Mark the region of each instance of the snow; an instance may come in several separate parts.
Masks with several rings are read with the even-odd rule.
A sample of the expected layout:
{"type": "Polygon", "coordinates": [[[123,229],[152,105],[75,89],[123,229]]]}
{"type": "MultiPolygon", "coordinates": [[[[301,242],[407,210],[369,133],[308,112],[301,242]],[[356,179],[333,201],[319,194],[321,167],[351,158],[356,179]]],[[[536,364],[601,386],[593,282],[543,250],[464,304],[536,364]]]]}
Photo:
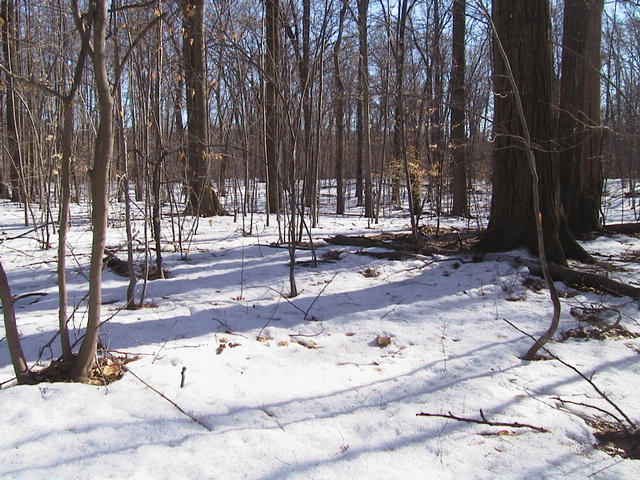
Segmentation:
{"type": "MultiPolygon", "coordinates": [[[[122,379],[105,387],[63,383],[15,386],[4,331],[0,331],[0,425],[0,478],[301,479],[305,478],[442,479],[640,479],[638,460],[621,460],[595,448],[594,430],[583,419],[599,412],[587,408],[561,409],[556,396],[613,411],[584,380],[557,361],[524,362],[520,358],[532,341],[502,320],[509,320],[524,331],[539,336],[550,322],[551,306],[546,289],[536,292],[523,286],[528,270],[515,264],[516,257],[530,258],[524,250],[474,260],[471,255],[418,257],[396,262],[356,254],[361,248],[323,245],[322,239],[334,235],[408,231],[409,223],[402,211],[370,227],[354,207],[344,216],[323,216],[313,234],[320,256],[327,251],[341,251],[339,261],[295,269],[300,296],[288,300],[288,250],[269,246],[278,239],[275,218],[267,228],[264,214],[254,214],[253,235],[242,236],[241,223],[230,217],[201,220],[185,261],[168,243],[164,257],[170,278],[148,282],[146,309],[122,310],[128,280],[104,271],[103,318],[113,317],[101,329],[101,343],[110,350],[139,356],[122,379]],[[547,429],[548,433],[415,416],[423,412],[480,418],[480,408],[490,421],[526,423],[547,429]],[[376,342],[377,335],[390,337],[392,343],[383,349],[376,342]],[[375,269],[379,276],[363,276],[364,269],[375,269]]],[[[17,300],[17,319],[25,353],[32,364],[38,360],[40,349],[55,335],[57,320],[56,250],[41,250],[34,232],[21,238],[0,242],[0,255],[15,295],[36,291],[48,295],[17,300]]],[[[559,334],[548,349],[593,379],[634,421],[640,421],[640,340],[559,340],[559,334]]],[[[74,206],[68,263],[70,305],[80,304],[72,321],[76,339],[86,319],[85,303],[90,235],[85,206],[74,206]]],[[[571,307],[607,305],[623,313],[621,325],[640,332],[638,302],[590,292],[578,292],[558,282],[564,296],[560,332],[579,325],[569,311],[571,307]]],[[[623,262],[622,255],[640,251],[639,239],[617,235],[583,243],[588,250],[621,267],[610,275],[631,283],[638,278],[638,264],[623,262]]],[[[20,207],[2,202],[0,220],[3,238],[27,232],[20,207]]],[[[113,221],[106,244],[121,247],[126,241],[122,222],[113,221]]],[[[43,365],[60,355],[56,340],[39,358],[43,365]]],[[[442,225],[465,227],[466,221],[442,218],[442,225]]],[[[298,260],[311,259],[310,251],[298,251],[298,260]]],[[[163,233],[171,238],[167,218],[163,233]]],[[[134,225],[141,239],[142,223],[134,225]]]]}

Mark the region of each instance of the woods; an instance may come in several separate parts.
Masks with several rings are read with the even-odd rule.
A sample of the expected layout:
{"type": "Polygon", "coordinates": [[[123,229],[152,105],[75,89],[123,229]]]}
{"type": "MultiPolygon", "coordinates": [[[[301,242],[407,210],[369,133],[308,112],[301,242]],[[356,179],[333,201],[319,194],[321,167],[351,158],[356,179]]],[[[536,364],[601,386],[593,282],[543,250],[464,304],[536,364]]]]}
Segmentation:
{"type": "Polygon", "coordinates": [[[397,478],[476,478],[483,473],[502,478],[636,478],[639,449],[638,392],[628,385],[638,381],[640,270],[640,9],[634,0],[555,0],[0,0],[0,297],[4,322],[0,335],[0,422],[8,428],[0,443],[0,476],[33,478],[45,472],[54,477],[191,478],[397,478]],[[211,453],[193,462],[193,451],[211,453]]]}
{"type": "Polygon", "coordinates": [[[278,225],[279,241],[289,248],[290,298],[299,294],[295,279],[296,249],[322,221],[321,212],[356,213],[367,218],[370,225],[407,207],[413,239],[419,243],[422,230],[434,226],[437,235],[443,217],[451,215],[480,223],[481,196],[492,196],[488,223],[477,249],[502,252],[523,246],[538,253],[536,222],[541,219],[541,237],[547,259],[564,266],[568,259],[594,262],[576,239],[603,230],[604,219],[602,196],[607,178],[624,178],[634,200],[638,127],[637,86],[625,65],[637,60],[626,35],[639,30],[638,12],[621,3],[606,9],[602,0],[472,2],[459,0],[325,2],[268,0],[262,3],[159,0],[143,3],[97,1],[2,1],[3,128],[0,179],[4,196],[24,206],[24,225],[32,224],[44,250],[51,247],[52,234],[58,233],[59,326],[62,356],[75,380],[85,381],[95,361],[101,318],[102,271],[112,202],[125,203],[127,234],[128,308],[142,307],[148,279],[165,277],[162,252],[170,245],[186,259],[185,240],[198,233],[198,219],[187,232],[183,219],[230,215],[241,218],[243,236],[252,234],[254,214],[263,212],[278,225]],[[73,353],[67,329],[66,251],[70,201],[90,204],[92,229],[87,326],[79,353],[73,353]],[[146,248],[141,301],[134,300],[139,271],[133,258],[136,241],[146,248]],[[131,229],[135,209],[147,217],[142,234],[131,229]],[[155,249],[155,267],[150,266],[151,248],[155,249]]]}

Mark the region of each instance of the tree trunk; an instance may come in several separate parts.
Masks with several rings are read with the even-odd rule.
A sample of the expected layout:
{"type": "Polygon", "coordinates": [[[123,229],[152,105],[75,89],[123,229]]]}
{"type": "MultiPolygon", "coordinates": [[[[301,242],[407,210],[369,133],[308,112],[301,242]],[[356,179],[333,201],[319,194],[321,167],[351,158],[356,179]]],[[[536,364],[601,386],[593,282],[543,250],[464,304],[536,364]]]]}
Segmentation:
{"type": "Polygon", "coordinates": [[[466,137],[465,132],[465,125],[466,121],[465,114],[466,97],[465,86],[465,28],[466,0],[453,0],[453,23],[452,52],[453,62],[451,76],[451,130],[450,137],[452,149],[453,169],[453,202],[452,215],[467,217],[469,213],[467,193],[466,137]]]}
{"type": "Polygon", "coordinates": [[[267,170],[268,205],[269,213],[277,213],[281,206],[279,167],[279,121],[278,108],[279,104],[277,90],[278,86],[277,75],[279,60],[279,0],[265,0],[266,47],[265,70],[265,124],[266,134],[265,143],[267,170]]]}
{"type": "Polygon", "coordinates": [[[601,162],[602,152],[602,135],[600,125],[600,74],[601,60],[600,53],[603,0],[566,0],[564,14],[561,88],[560,95],[559,130],[561,188],[563,205],[568,218],[569,226],[573,234],[579,236],[601,228],[600,219],[601,196],[603,183],[601,162]]]}
{"type": "Polygon", "coordinates": [[[0,299],[3,311],[5,332],[8,348],[18,383],[23,384],[33,384],[35,381],[26,363],[25,357],[22,349],[16,323],[14,307],[13,306],[13,298],[11,294],[9,283],[1,262],[0,263],[0,299]]]}
{"type": "Polygon", "coordinates": [[[204,0],[190,0],[181,3],[182,8],[184,33],[183,40],[183,55],[187,96],[187,159],[189,180],[189,200],[188,209],[191,214],[201,216],[227,215],[215,191],[209,184],[209,155],[207,141],[206,73],[204,57],[204,0]]]}
{"type": "MultiPolygon", "coordinates": [[[[550,21],[548,0],[494,0],[492,14],[497,34],[510,61],[514,79],[519,89],[525,116],[529,127],[540,181],[539,186],[545,250],[550,261],[564,265],[568,256],[585,261],[591,259],[571,236],[561,204],[557,158],[551,149],[554,136],[552,101],[553,70],[550,37],[550,21]]],[[[532,178],[526,155],[527,145],[522,145],[523,127],[517,112],[517,107],[507,75],[506,65],[494,41],[493,55],[494,75],[494,123],[493,188],[489,226],[479,245],[480,250],[503,251],[525,246],[532,252],[537,252],[535,215],[533,207],[532,178]]]]}
{"type": "Polygon", "coordinates": [[[10,73],[5,73],[6,79],[6,107],[5,111],[6,119],[7,143],[6,147],[8,154],[11,190],[11,199],[15,202],[26,200],[24,188],[25,188],[24,179],[21,183],[20,177],[22,166],[22,161],[18,139],[18,132],[17,111],[15,99],[16,82],[11,74],[19,72],[18,51],[18,32],[15,0],[2,0],[2,7],[1,14],[3,21],[1,28],[2,36],[2,47],[7,69],[10,73]]]}
{"type": "Polygon", "coordinates": [[[333,54],[335,73],[335,99],[334,104],[335,108],[336,130],[336,160],[335,164],[337,197],[336,214],[344,214],[345,210],[344,185],[344,158],[345,134],[344,121],[345,99],[345,91],[340,62],[340,52],[345,18],[348,6],[348,0],[342,0],[342,6],[340,11],[338,31],[333,54]]]}
{"type": "Polygon", "coordinates": [[[72,372],[72,377],[77,381],[86,382],[96,359],[101,310],[102,271],[109,205],[108,200],[108,186],[109,170],[113,149],[113,99],[107,71],[106,39],[108,19],[107,0],[95,0],[90,4],[93,11],[93,49],[91,55],[98,99],[99,120],[94,150],[94,160],[90,175],[92,206],[92,225],[93,233],[89,277],[88,319],[86,333],[72,372]]]}
{"type": "MultiPolygon", "coordinates": [[[[63,359],[69,363],[72,359],[72,352],[67,325],[67,307],[68,303],[66,273],[66,244],[70,213],[69,207],[70,203],[70,177],[74,123],[74,114],[73,101],[76,89],[72,89],[72,94],[64,98],[62,103],[63,107],[62,154],[61,165],[61,197],[59,211],[57,276],[58,280],[59,302],[59,329],[63,359]]],[[[84,65],[84,57],[82,61],[84,65]]]]}
{"type": "MultiPolygon", "coordinates": [[[[403,164],[409,200],[411,223],[413,235],[417,237],[417,217],[420,213],[420,182],[418,173],[411,170],[407,154],[406,141],[404,93],[405,60],[406,50],[405,39],[406,25],[410,10],[406,0],[401,0],[398,4],[398,13],[394,54],[395,66],[395,115],[393,131],[393,164],[403,164]]],[[[395,196],[399,197],[399,189],[395,196]]]]}
{"type": "Polygon", "coordinates": [[[363,186],[365,216],[369,218],[374,218],[372,187],[371,146],[370,141],[369,87],[368,44],[368,16],[369,0],[358,0],[358,20],[359,42],[358,91],[359,117],[358,125],[359,131],[359,154],[363,186]]]}
{"type": "MultiPolygon", "coordinates": [[[[153,235],[156,253],[156,267],[158,278],[164,278],[162,251],[161,226],[161,200],[160,196],[161,182],[161,170],[162,164],[166,156],[165,148],[163,142],[161,109],[162,97],[161,99],[162,90],[163,46],[162,35],[163,25],[160,21],[157,26],[156,37],[155,62],[156,72],[156,76],[153,83],[153,104],[152,108],[154,129],[153,130],[155,145],[155,157],[152,168],[152,219],[153,235]]],[[[158,6],[160,12],[162,9],[162,2],[158,1],[158,6]]]]}

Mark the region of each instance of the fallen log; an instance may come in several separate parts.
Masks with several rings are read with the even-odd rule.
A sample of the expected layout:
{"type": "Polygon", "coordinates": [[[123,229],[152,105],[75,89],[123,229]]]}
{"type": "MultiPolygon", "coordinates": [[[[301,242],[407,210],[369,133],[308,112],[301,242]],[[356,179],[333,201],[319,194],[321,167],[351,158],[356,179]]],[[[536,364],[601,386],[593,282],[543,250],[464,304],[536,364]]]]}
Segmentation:
{"type": "MultiPolygon", "coordinates": [[[[640,300],[640,288],[596,274],[586,272],[582,272],[566,267],[555,264],[550,264],[551,273],[554,281],[561,281],[598,289],[616,296],[627,296],[636,300],[640,300]]],[[[528,267],[531,274],[540,277],[542,276],[542,270],[540,266],[533,262],[525,262],[521,263],[528,267]]]]}
{"type": "Polygon", "coordinates": [[[628,234],[636,234],[640,233],[640,223],[621,223],[617,224],[610,224],[605,226],[604,229],[605,231],[613,233],[628,234]]]}
{"type": "Polygon", "coordinates": [[[329,244],[335,245],[354,246],[364,248],[383,248],[399,252],[403,255],[410,256],[414,254],[429,255],[452,255],[460,252],[458,248],[445,248],[424,242],[416,244],[408,241],[396,240],[380,240],[363,236],[354,236],[336,235],[336,236],[323,239],[329,244]]]}

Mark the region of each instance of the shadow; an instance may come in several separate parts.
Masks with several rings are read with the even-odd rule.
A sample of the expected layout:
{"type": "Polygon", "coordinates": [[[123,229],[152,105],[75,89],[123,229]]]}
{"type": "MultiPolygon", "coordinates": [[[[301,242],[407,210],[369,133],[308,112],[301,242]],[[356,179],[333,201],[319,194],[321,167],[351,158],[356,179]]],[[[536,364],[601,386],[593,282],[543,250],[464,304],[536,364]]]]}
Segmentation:
{"type": "MultiPolygon", "coordinates": [[[[227,322],[227,327],[237,333],[247,333],[261,329],[270,318],[284,329],[310,325],[302,312],[308,312],[313,320],[345,325],[356,315],[384,316],[390,308],[409,307],[422,309],[425,313],[419,323],[429,324],[434,313],[450,310],[474,311],[477,304],[486,303],[486,298],[467,293],[495,281],[495,271],[487,272],[484,278],[465,273],[466,265],[462,263],[452,276],[450,267],[441,262],[430,264],[411,277],[396,281],[388,281],[382,278],[364,279],[357,272],[362,266],[383,268],[388,262],[345,253],[338,263],[322,264],[315,268],[297,268],[297,277],[300,284],[318,283],[312,291],[303,291],[297,298],[287,299],[277,291],[288,291],[288,254],[286,250],[255,245],[227,249],[221,252],[199,252],[192,255],[189,261],[181,261],[178,254],[167,256],[165,265],[173,275],[169,279],[149,281],[147,298],[156,304],[157,318],[140,320],[141,315],[135,311],[119,311],[125,298],[128,281],[108,271],[103,275],[103,319],[117,312],[117,317],[102,326],[103,337],[108,336],[111,349],[123,349],[198,337],[224,330],[219,321],[227,322]],[[209,294],[212,300],[205,304],[195,304],[193,299],[209,294]],[[246,300],[237,300],[242,281],[246,300]],[[415,298],[407,297],[407,290],[415,291],[415,298]],[[320,296],[321,291],[333,277],[331,284],[320,296]]],[[[49,294],[36,302],[17,306],[16,314],[19,327],[28,325],[43,316],[57,317],[58,299],[55,273],[42,273],[35,277],[27,272],[13,272],[10,279],[14,295],[29,292],[37,286],[49,294]]],[[[52,339],[57,330],[39,328],[39,332],[22,336],[23,348],[29,361],[34,361],[40,348],[52,339]]],[[[69,276],[69,304],[73,305],[86,294],[88,286],[84,278],[76,273],[69,276]]],[[[0,349],[0,367],[9,364],[8,351],[0,349]]],[[[302,251],[299,259],[310,258],[310,252],[302,251]]],[[[59,355],[58,345],[54,342],[53,355],[59,355]]],[[[82,336],[83,328],[75,331],[75,337],[82,336]]],[[[388,321],[405,321],[390,315],[388,321]]]]}

